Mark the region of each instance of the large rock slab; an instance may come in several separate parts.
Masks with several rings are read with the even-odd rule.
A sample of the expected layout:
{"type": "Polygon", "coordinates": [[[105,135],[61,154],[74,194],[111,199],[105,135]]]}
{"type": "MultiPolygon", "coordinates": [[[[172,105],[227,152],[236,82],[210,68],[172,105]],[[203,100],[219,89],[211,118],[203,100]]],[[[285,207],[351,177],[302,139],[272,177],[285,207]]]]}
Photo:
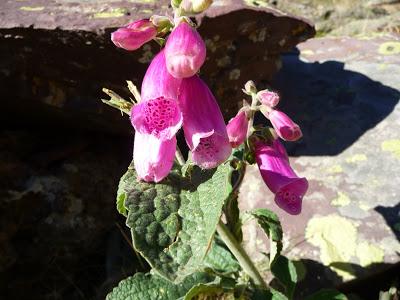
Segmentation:
{"type": "MultiPolygon", "coordinates": [[[[2,113],[7,119],[13,121],[15,113],[24,118],[35,120],[47,119],[73,126],[124,134],[131,132],[126,119],[122,120],[119,113],[103,105],[98,99],[105,96],[101,91],[102,87],[108,87],[128,96],[124,80],[131,80],[140,86],[141,81],[148,64],[153,56],[161,48],[155,43],[151,43],[134,52],[129,52],[116,48],[110,41],[111,31],[133,20],[167,13],[169,1],[118,1],[112,0],[90,1],[62,0],[31,0],[21,1],[7,0],[0,3],[0,85],[2,113]]],[[[196,17],[208,48],[208,59],[200,74],[210,83],[228,117],[232,116],[241,100],[240,89],[245,82],[250,79],[269,81],[280,66],[279,55],[315,34],[313,26],[304,20],[267,7],[260,8],[246,5],[247,1],[235,0],[216,1],[206,14],[196,17]]]]}
{"type": "MultiPolygon", "coordinates": [[[[322,287],[329,287],[355,278],[362,279],[399,262],[400,242],[399,186],[397,178],[400,167],[400,59],[400,38],[396,36],[383,36],[372,38],[326,38],[312,39],[298,46],[299,52],[283,55],[283,67],[274,79],[273,86],[282,94],[281,107],[302,126],[304,137],[300,142],[287,144],[292,163],[298,174],[309,178],[310,188],[304,199],[302,215],[290,216],[279,210],[274,203],[272,196],[263,182],[256,166],[250,168],[241,190],[240,202],[243,209],[247,210],[257,207],[268,207],[278,212],[284,226],[284,254],[293,259],[300,261],[306,272],[306,277],[298,289],[298,299],[304,299],[305,295],[322,287]]],[[[261,251],[268,251],[268,244],[251,221],[246,227],[244,236],[246,245],[253,257],[262,258],[261,251]]],[[[368,293],[368,283],[363,283],[364,292],[368,293]]],[[[346,290],[347,285],[341,287],[346,290]]]]}

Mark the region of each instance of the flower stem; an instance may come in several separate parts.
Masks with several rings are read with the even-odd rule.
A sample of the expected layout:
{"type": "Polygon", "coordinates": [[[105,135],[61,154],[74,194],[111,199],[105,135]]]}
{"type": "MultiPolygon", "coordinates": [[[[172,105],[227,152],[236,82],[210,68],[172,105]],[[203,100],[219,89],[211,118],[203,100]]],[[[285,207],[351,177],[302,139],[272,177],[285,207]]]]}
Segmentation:
{"type": "Polygon", "coordinates": [[[248,125],[247,136],[248,138],[251,135],[252,131],[252,129],[254,121],[254,116],[255,114],[254,109],[256,106],[258,102],[257,95],[256,93],[252,93],[252,100],[250,114],[248,125]]]}
{"type": "Polygon", "coordinates": [[[267,286],[259,272],[250,258],[243,248],[233,235],[221,220],[220,220],[217,226],[217,232],[228,248],[232,253],[238,261],[243,270],[252,278],[255,284],[265,289],[267,288],[267,286]]]}
{"type": "Polygon", "coordinates": [[[175,156],[177,161],[181,166],[185,165],[186,162],[183,156],[181,151],[180,150],[178,146],[176,148],[175,156]]]}

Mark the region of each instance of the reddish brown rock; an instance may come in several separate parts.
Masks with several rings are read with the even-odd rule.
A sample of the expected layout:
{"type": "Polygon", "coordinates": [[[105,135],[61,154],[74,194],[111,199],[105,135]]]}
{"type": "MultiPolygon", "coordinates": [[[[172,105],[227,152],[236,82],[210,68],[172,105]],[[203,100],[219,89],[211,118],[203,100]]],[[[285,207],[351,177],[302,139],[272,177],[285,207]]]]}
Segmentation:
{"type": "MultiPolygon", "coordinates": [[[[126,96],[125,80],[131,80],[139,86],[149,61],[160,48],[156,43],[151,43],[134,52],[128,52],[116,48],[110,41],[110,32],[134,19],[149,17],[154,14],[164,14],[169,11],[168,5],[169,1],[146,1],[146,3],[127,1],[79,1],[44,0],[30,1],[6,1],[1,3],[0,24],[0,90],[4,115],[8,118],[17,112],[22,117],[35,120],[44,118],[57,120],[69,126],[82,127],[125,134],[131,131],[125,120],[121,120],[119,113],[103,105],[99,100],[103,95],[101,91],[102,86],[122,92],[126,96]]],[[[267,83],[279,68],[279,55],[314,34],[313,26],[303,20],[269,8],[259,8],[246,6],[242,0],[231,1],[216,1],[212,8],[205,14],[197,17],[200,31],[207,43],[208,49],[208,60],[201,72],[219,98],[227,118],[233,114],[242,96],[239,91],[246,80],[253,79],[259,82],[267,83]]]]}

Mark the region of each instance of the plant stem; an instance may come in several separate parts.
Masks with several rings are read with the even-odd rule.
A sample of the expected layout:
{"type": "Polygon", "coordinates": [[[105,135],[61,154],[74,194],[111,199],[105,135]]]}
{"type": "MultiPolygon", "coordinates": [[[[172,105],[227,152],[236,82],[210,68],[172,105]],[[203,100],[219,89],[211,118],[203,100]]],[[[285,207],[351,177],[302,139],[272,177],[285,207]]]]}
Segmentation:
{"type": "Polygon", "coordinates": [[[256,93],[252,93],[252,101],[251,105],[250,116],[248,124],[247,136],[248,138],[251,134],[252,133],[252,129],[254,121],[254,113],[255,115],[254,109],[258,102],[257,98],[256,93]]]}
{"type": "Polygon", "coordinates": [[[183,156],[181,151],[180,150],[178,146],[176,148],[175,156],[177,161],[181,166],[185,165],[186,162],[183,156]]]}
{"type": "Polygon", "coordinates": [[[238,261],[243,270],[252,278],[255,284],[261,287],[266,289],[267,287],[259,272],[245,251],[222,221],[220,220],[217,226],[217,232],[228,248],[232,253],[238,261]]]}

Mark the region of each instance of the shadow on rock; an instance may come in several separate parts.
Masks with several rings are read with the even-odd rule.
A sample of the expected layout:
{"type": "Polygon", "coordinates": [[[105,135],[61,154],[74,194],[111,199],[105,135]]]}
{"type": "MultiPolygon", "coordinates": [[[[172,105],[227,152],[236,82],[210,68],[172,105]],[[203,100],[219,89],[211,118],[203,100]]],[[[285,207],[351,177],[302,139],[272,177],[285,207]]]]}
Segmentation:
{"type": "Polygon", "coordinates": [[[385,220],[387,224],[392,230],[397,239],[400,241],[400,203],[398,203],[398,204],[392,207],[388,207],[380,206],[375,207],[375,211],[376,211],[382,215],[385,220]]]}
{"type": "Polygon", "coordinates": [[[296,262],[296,266],[301,280],[296,287],[296,294],[295,299],[303,299],[321,289],[328,288],[334,288],[349,296],[349,299],[379,299],[379,291],[390,289],[391,285],[399,283],[400,263],[395,264],[379,263],[374,263],[365,267],[353,263],[339,262],[334,262],[328,267],[316,261],[307,259],[302,259],[296,262]],[[336,269],[357,277],[358,278],[344,283],[342,277],[332,270],[332,266],[336,269]],[[369,273],[366,277],[365,273],[369,273]]]}
{"type": "MultiPolygon", "coordinates": [[[[286,146],[292,155],[298,156],[303,155],[337,155],[350,146],[368,130],[374,127],[393,111],[400,98],[400,92],[396,90],[359,73],[345,69],[345,63],[334,61],[308,63],[300,60],[299,53],[289,53],[282,57],[282,68],[275,77],[272,83],[272,87],[281,93],[282,103],[279,108],[295,117],[295,121],[302,126],[304,138],[297,143],[291,143],[286,146]]],[[[368,64],[367,68],[373,72],[378,72],[377,67],[372,70],[368,64]]],[[[364,69],[363,62],[356,62],[364,69]]]]}

